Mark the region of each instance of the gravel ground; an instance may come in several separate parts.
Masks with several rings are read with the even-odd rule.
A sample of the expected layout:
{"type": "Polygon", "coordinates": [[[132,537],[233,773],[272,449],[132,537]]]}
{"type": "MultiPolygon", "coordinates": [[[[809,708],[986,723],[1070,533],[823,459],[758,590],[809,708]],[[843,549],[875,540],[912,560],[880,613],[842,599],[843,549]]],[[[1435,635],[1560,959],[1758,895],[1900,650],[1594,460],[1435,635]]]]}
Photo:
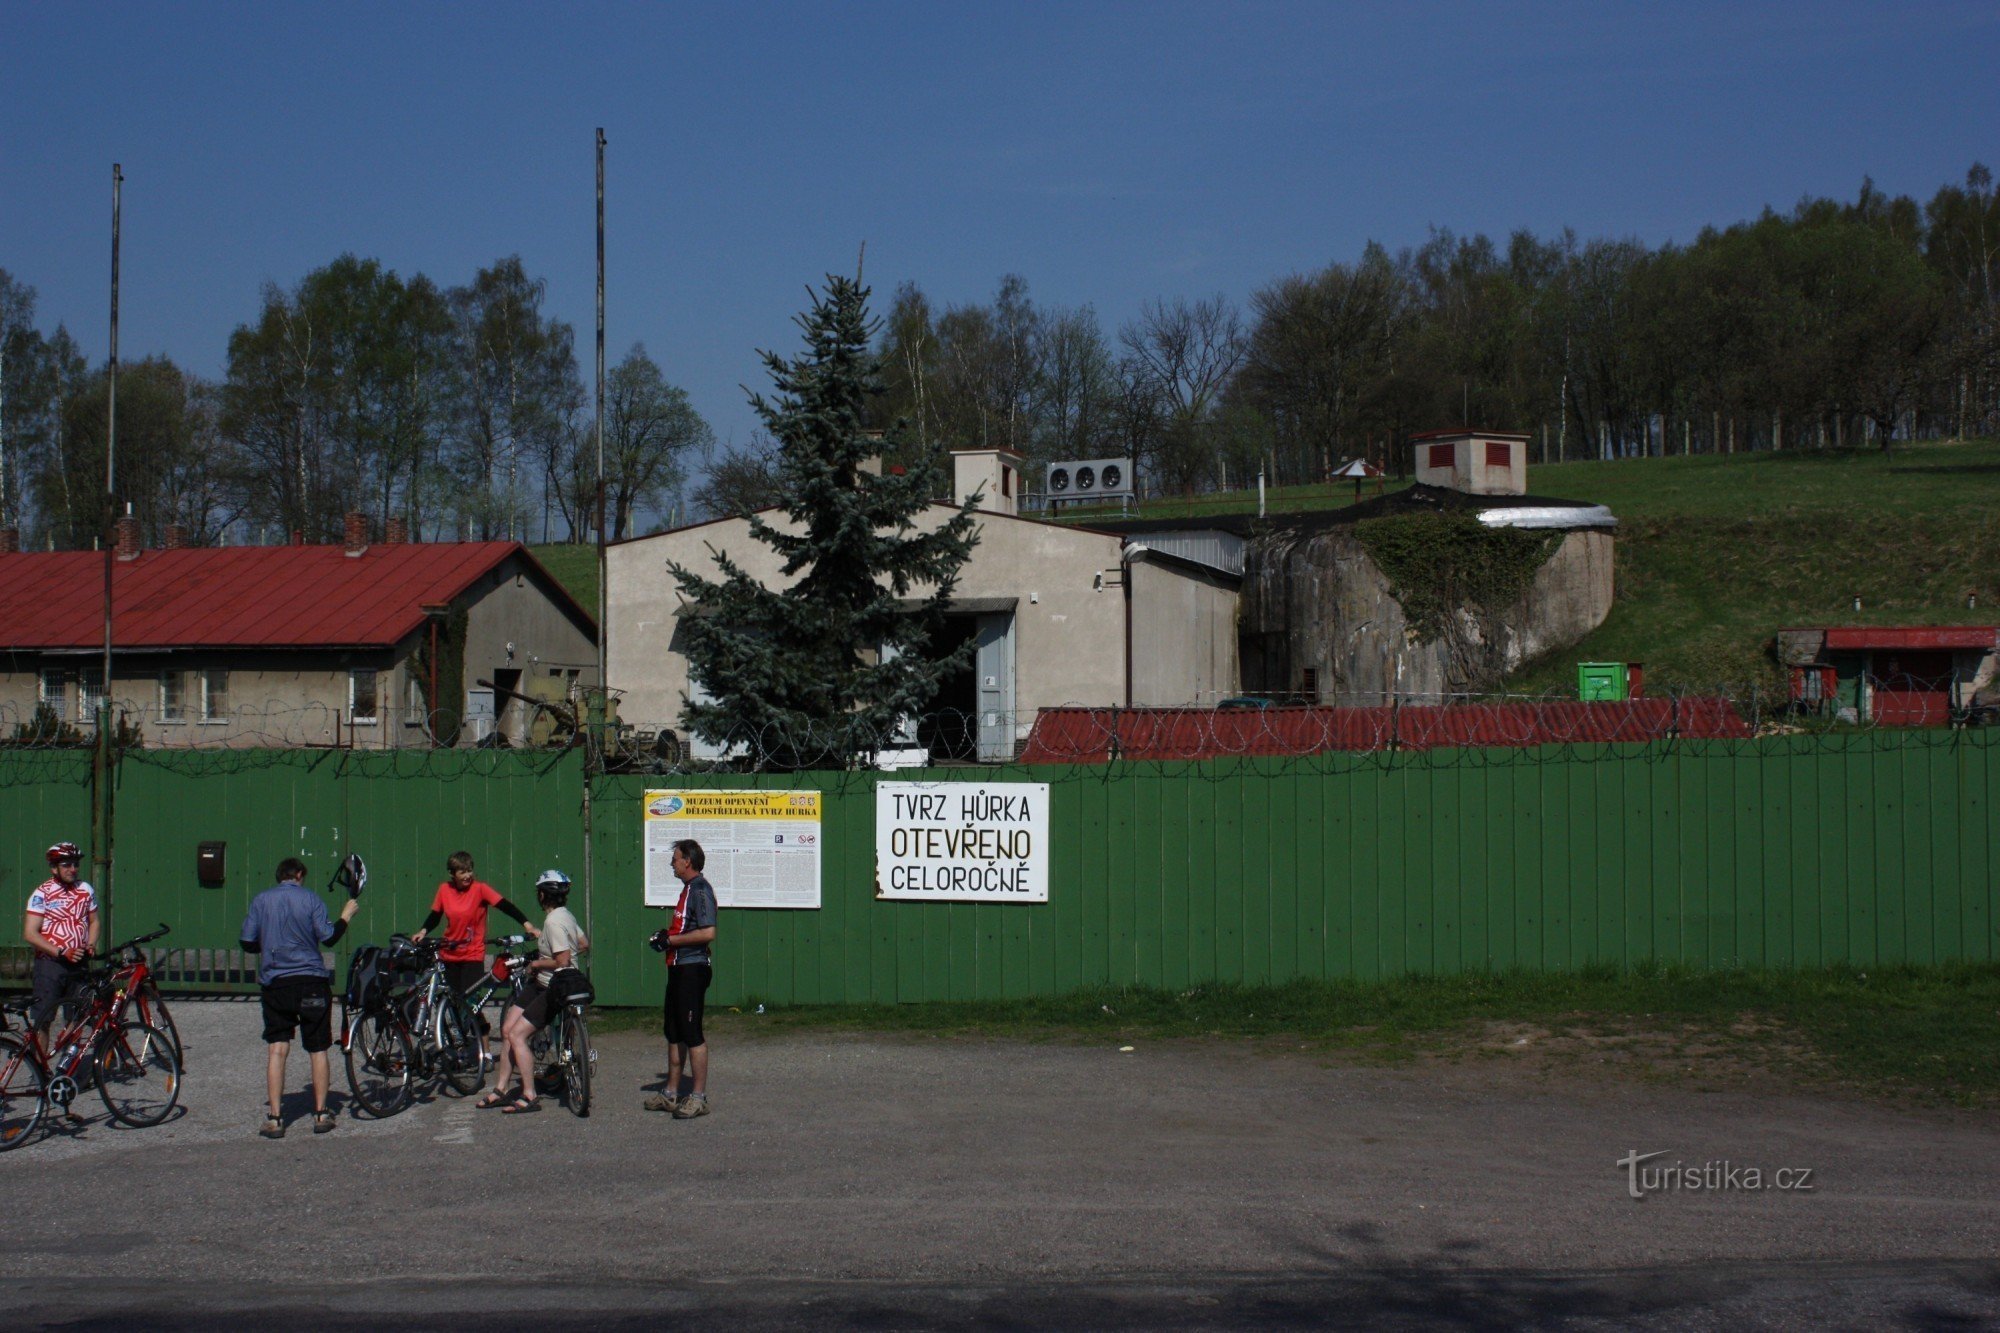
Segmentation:
{"type": "MultiPolygon", "coordinates": [[[[442,1095],[381,1123],[344,1111],[336,1134],[311,1136],[301,1089],[287,1107],[300,1120],[282,1142],[258,1140],[263,1053],[254,1003],[177,1003],[190,1057],[181,1113],[158,1129],[119,1129],[86,1097],[87,1122],[0,1156],[10,1193],[0,1304],[10,1326],[93,1321],[278,1326],[306,1316],[331,1328],[433,1323],[452,1310],[507,1307],[559,1328],[681,1314],[753,1326],[1230,1326],[1355,1320],[1682,1327],[1909,1322],[1975,1327],[2000,1311],[2000,1122],[1992,1113],[1920,1109],[1828,1096],[1665,1089],[1619,1078],[1526,1076],[1491,1061],[1393,1072],[1328,1063],[1313,1052],[1211,1041],[1116,1046],[906,1037],[751,1035],[727,1023],[715,1031],[714,1114],[678,1123],[638,1105],[659,1082],[662,1045],[642,1032],[600,1036],[596,1112],[505,1118],[442,1095]],[[1682,1169],[1672,1187],[1630,1197],[1633,1152],[1682,1169]],[[71,1298],[42,1280],[52,1270],[95,1278],[71,1298]],[[1775,1169],[1811,1170],[1810,1188],[1770,1189],[1775,1169]]],[[[306,1062],[294,1052],[290,1080],[303,1090],[306,1062]]]]}

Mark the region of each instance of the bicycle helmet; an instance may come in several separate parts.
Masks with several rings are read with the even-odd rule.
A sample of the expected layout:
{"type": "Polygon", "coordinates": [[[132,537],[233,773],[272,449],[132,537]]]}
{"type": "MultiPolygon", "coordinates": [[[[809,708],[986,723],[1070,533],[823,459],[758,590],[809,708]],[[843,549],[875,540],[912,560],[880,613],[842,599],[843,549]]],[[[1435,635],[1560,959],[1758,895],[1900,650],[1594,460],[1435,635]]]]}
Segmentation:
{"type": "Polygon", "coordinates": [[[82,854],[77,845],[66,840],[48,847],[46,855],[49,865],[53,867],[64,861],[81,862],[82,854]]]}
{"type": "Polygon", "coordinates": [[[558,869],[551,868],[543,872],[538,878],[535,885],[537,893],[560,897],[568,894],[573,886],[569,876],[558,869]]]}

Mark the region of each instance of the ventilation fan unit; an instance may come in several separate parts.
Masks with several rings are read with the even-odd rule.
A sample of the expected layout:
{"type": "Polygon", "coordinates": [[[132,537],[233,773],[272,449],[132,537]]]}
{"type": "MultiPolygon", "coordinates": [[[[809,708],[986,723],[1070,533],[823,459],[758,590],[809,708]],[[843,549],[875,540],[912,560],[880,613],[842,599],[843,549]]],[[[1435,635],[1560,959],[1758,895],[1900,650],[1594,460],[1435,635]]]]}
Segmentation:
{"type": "Polygon", "coordinates": [[[1136,497],[1135,470],[1127,459],[1113,458],[1052,463],[1048,467],[1046,477],[1046,496],[1053,503],[1083,503],[1129,499],[1136,497]]]}

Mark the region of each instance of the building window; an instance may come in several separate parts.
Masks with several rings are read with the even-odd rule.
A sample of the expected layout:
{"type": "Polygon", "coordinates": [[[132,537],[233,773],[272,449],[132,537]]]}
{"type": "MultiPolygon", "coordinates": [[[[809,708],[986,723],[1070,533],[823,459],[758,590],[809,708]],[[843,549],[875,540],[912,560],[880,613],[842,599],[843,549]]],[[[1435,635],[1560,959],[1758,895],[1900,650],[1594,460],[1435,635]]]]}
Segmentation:
{"type": "Polygon", "coordinates": [[[228,696],[227,673],[224,669],[206,669],[199,673],[201,688],[201,720],[205,723],[226,723],[229,706],[228,696]]]}
{"type": "Polygon", "coordinates": [[[349,702],[350,720],[356,724],[374,724],[377,720],[378,672],[374,669],[356,669],[349,672],[349,702]]]}
{"type": "Polygon", "coordinates": [[[404,724],[408,726],[420,726],[428,721],[428,711],[425,701],[424,684],[416,671],[405,668],[405,694],[406,698],[404,724]]]}
{"type": "Polygon", "coordinates": [[[67,672],[59,668],[46,668],[40,671],[38,697],[38,703],[59,718],[64,716],[67,700],[67,672]]]}
{"type": "Polygon", "coordinates": [[[82,668],[79,673],[78,708],[77,721],[94,721],[105,698],[103,670],[101,666],[82,668]]]}
{"type": "Polygon", "coordinates": [[[1454,465],[1454,446],[1447,444],[1436,444],[1428,447],[1428,467],[1435,469],[1451,469],[1454,465]]]}
{"type": "Polygon", "coordinates": [[[186,673],[178,670],[163,670],[159,677],[159,720],[164,723],[180,723],[186,721],[186,673]]]}
{"type": "Polygon", "coordinates": [[[1511,444],[1502,442],[1486,442],[1485,447],[1485,462],[1488,467],[1511,468],[1511,444]]]}

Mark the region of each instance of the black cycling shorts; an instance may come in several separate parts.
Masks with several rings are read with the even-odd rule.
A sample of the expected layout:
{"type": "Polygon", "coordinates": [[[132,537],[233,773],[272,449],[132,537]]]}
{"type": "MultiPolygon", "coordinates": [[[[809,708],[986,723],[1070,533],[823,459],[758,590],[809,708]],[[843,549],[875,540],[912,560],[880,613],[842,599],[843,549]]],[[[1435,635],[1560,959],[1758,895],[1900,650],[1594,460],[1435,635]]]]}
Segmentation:
{"type": "Polygon", "coordinates": [[[38,952],[33,960],[32,977],[33,999],[29,1024],[36,1028],[48,1027],[59,1005],[63,1007],[66,1018],[74,1020],[78,1006],[72,1001],[72,993],[87,980],[87,969],[82,963],[74,963],[38,952]]]}
{"type": "Polygon", "coordinates": [[[488,965],[481,961],[447,961],[442,964],[448,984],[462,994],[468,993],[488,975],[488,965]]]}
{"type": "Polygon", "coordinates": [[[513,1002],[534,1029],[539,1030],[547,1026],[549,1019],[549,989],[530,980],[521,987],[513,1002]]]}
{"type": "Polygon", "coordinates": [[[712,977],[712,964],[684,964],[668,966],[664,1008],[664,1031],[666,1039],[671,1044],[697,1047],[705,1044],[702,1026],[705,996],[712,977]]]}
{"type": "Polygon", "coordinates": [[[262,1005],[265,1042],[275,1044],[292,1042],[296,1028],[305,1051],[315,1053],[328,1050],[332,1043],[332,1000],[329,982],[323,977],[298,976],[278,978],[262,987],[262,1005]]]}

